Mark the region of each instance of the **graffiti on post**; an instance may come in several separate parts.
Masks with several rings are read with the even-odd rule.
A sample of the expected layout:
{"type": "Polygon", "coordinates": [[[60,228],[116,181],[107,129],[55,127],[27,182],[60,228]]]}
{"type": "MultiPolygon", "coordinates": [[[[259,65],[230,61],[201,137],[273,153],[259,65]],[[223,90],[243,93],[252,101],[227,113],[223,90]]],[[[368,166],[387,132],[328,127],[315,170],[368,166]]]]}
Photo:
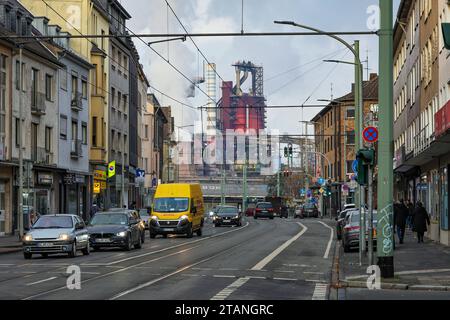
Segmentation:
{"type": "Polygon", "coordinates": [[[379,214],[381,217],[378,222],[377,225],[381,227],[382,244],[382,253],[386,255],[393,251],[393,224],[392,226],[393,219],[393,205],[389,203],[389,205],[382,209],[379,214]]]}

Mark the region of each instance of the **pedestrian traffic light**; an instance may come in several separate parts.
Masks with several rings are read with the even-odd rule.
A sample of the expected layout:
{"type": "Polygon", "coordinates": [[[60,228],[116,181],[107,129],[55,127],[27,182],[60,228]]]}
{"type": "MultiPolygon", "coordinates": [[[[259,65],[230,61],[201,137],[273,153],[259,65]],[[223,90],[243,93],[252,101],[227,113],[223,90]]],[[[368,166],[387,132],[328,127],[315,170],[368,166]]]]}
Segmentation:
{"type": "Polygon", "coordinates": [[[373,166],[375,162],[375,153],[374,149],[362,149],[360,150],[359,150],[356,156],[357,164],[357,182],[361,185],[367,185],[368,181],[368,165],[373,166]]]}

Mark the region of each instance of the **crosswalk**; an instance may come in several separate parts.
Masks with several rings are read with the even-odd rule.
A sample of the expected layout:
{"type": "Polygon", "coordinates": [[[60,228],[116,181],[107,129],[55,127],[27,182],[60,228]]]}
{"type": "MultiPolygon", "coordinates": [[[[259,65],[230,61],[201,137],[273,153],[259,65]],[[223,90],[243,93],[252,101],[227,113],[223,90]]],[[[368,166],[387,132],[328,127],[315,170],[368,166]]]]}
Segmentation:
{"type": "Polygon", "coordinates": [[[313,300],[326,300],[326,297],[328,285],[327,284],[323,284],[319,283],[317,284],[316,284],[312,299],[313,300]]]}

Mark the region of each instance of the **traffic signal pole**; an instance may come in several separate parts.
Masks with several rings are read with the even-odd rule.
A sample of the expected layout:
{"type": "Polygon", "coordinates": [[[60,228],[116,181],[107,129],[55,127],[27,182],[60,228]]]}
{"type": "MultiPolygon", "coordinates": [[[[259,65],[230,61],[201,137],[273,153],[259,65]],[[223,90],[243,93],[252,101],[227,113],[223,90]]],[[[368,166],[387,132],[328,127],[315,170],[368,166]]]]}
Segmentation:
{"type": "Polygon", "coordinates": [[[377,193],[378,197],[377,224],[377,263],[380,268],[382,278],[392,278],[394,275],[393,236],[393,117],[392,113],[393,107],[393,6],[393,0],[379,0],[380,12],[379,53],[379,121],[380,135],[378,145],[378,184],[377,193]]]}

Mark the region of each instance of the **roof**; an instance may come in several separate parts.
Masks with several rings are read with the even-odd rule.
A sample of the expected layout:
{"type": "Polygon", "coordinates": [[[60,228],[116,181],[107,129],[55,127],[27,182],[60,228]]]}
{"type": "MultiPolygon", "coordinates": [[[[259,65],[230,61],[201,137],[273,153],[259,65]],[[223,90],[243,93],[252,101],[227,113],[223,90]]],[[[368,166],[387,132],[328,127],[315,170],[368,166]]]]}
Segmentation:
{"type": "Polygon", "coordinates": [[[401,23],[404,23],[408,16],[408,14],[411,8],[414,1],[408,0],[401,0],[397,14],[393,32],[394,36],[394,55],[401,38],[403,32],[404,32],[402,28],[400,26],[401,23]]]}
{"type": "MultiPolygon", "coordinates": [[[[374,100],[378,100],[378,74],[370,74],[370,81],[363,81],[363,100],[366,101],[374,100]]],[[[339,103],[353,102],[355,98],[354,93],[354,84],[351,93],[349,93],[341,97],[333,100],[336,101],[330,103],[311,119],[311,121],[316,121],[320,119],[324,115],[335,105],[339,103]]]]}

